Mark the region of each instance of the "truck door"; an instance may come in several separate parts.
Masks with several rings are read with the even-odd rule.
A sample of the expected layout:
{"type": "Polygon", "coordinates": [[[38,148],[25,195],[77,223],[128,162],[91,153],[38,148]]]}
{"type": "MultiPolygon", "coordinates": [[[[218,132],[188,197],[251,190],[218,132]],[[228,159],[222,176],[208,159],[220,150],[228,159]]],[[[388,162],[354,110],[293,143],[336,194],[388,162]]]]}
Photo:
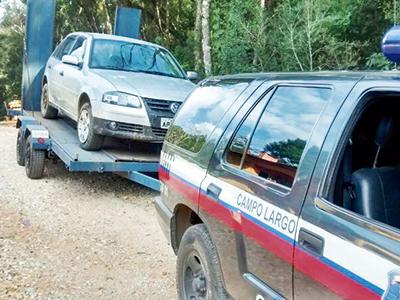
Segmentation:
{"type": "Polygon", "coordinates": [[[331,87],[302,84],[288,85],[270,85],[266,94],[255,101],[254,105],[250,110],[239,113],[226,131],[219,144],[211,161],[208,173],[202,184],[200,207],[208,213],[204,216],[217,246],[227,290],[237,299],[275,299],[283,297],[291,299],[293,295],[292,282],[292,268],[296,228],[300,210],[307,190],[314,163],[318,153],[315,149],[316,143],[320,142],[318,133],[313,135],[314,126],[332,95],[331,87]]]}
{"type": "Polygon", "coordinates": [[[397,142],[400,131],[398,126],[387,126],[387,119],[394,118],[399,122],[398,108],[400,104],[400,90],[396,87],[384,88],[374,91],[367,83],[361,82],[356,86],[339,112],[329,131],[316,166],[297,229],[294,262],[295,269],[294,284],[294,294],[296,299],[382,299],[400,299],[400,257],[399,184],[400,177],[398,159],[397,142]],[[386,144],[378,144],[384,140],[386,144]]]}

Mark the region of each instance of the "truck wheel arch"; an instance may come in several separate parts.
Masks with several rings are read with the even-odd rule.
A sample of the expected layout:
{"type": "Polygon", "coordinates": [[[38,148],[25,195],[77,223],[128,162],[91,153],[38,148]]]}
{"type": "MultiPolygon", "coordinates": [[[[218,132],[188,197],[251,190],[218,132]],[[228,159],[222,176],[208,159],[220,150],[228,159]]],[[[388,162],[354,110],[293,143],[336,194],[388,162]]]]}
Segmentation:
{"type": "Polygon", "coordinates": [[[204,223],[197,213],[187,206],[182,204],[178,204],[175,208],[172,220],[171,221],[171,242],[173,249],[176,255],[179,248],[179,246],[183,236],[187,229],[194,225],[198,224],[202,224],[204,223]]]}

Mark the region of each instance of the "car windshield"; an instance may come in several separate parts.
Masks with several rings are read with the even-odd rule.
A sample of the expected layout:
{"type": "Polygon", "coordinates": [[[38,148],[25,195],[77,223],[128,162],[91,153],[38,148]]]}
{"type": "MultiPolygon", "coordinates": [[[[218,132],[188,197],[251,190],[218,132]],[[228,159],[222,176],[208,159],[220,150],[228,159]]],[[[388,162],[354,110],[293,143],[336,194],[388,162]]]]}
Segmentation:
{"type": "Polygon", "coordinates": [[[181,68],[171,54],[166,50],[148,45],[139,44],[123,41],[100,39],[94,40],[90,61],[90,67],[98,69],[108,69],[125,71],[130,72],[140,72],[164,76],[180,78],[186,78],[181,68]]]}

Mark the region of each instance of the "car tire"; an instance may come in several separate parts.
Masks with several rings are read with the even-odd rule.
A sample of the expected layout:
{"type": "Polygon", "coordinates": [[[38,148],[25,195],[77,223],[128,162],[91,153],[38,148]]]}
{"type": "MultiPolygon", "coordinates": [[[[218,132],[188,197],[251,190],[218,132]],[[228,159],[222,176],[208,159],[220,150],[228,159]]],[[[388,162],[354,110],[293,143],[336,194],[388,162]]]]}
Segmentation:
{"type": "Polygon", "coordinates": [[[49,84],[45,83],[42,88],[41,101],[41,113],[44,118],[49,119],[53,119],[57,118],[58,114],[58,110],[50,105],[49,100],[49,96],[48,85],[49,84]]]}
{"type": "Polygon", "coordinates": [[[16,156],[17,164],[21,166],[25,166],[25,142],[22,134],[22,130],[20,129],[18,132],[16,147],[16,156]]]}
{"type": "Polygon", "coordinates": [[[183,235],[177,254],[177,285],[178,299],[186,300],[195,299],[228,299],[224,286],[223,278],[219,260],[216,248],[204,224],[197,224],[189,228],[183,235]]]}
{"type": "Polygon", "coordinates": [[[45,164],[45,154],[46,154],[44,150],[33,149],[32,146],[32,140],[30,135],[26,140],[25,145],[25,168],[27,177],[31,179],[39,179],[43,177],[45,164]]]}
{"type": "Polygon", "coordinates": [[[104,136],[96,134],[94,131],[93,117],[91,108],[90,103],[84,103],[80,109],[77,126],[78,139],[79,139],[81,147],[86,150],[93,151],[99,150],[103,147],[104,136]]]}

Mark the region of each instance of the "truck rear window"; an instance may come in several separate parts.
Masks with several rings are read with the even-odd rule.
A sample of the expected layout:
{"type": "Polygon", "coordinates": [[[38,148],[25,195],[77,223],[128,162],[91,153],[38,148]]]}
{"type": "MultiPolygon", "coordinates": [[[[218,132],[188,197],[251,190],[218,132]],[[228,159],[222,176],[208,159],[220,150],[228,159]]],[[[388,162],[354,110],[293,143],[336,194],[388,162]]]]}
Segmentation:
{"type": "Polygon", "coordinates": [[[249,81],[237,80],[225,80],[216,82],[211,81],[197,88],[189,97],[179,111],[175,119],[174,123],[169,130],[166,139],[166,141],[179,147],[194,153],[198,153],[206,141],[208,137],[213,131],[218,123],[223,117],[226,112],[248,85],[249,81]]]}

